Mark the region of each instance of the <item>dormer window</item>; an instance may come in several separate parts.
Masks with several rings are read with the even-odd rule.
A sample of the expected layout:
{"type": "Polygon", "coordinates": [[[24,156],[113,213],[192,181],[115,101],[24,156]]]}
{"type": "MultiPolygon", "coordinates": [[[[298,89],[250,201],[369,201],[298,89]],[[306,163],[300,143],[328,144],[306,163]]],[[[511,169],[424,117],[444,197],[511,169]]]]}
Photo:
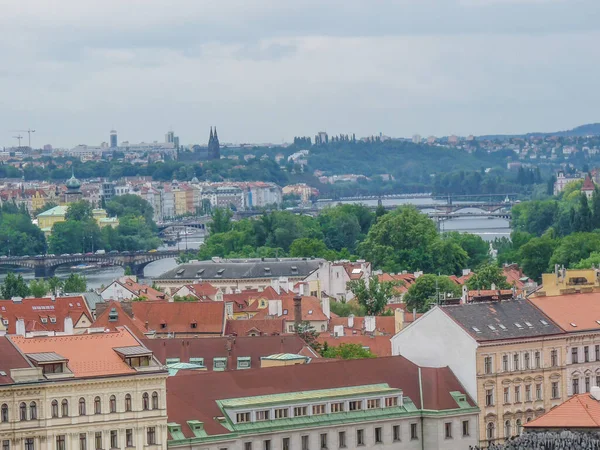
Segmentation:
{"type": "Polygon", "coordinates": [[[168,323],[164,322],[162,323],[161,324],[161,329],[166,329],[167,325],[167,324],[168,323]]]}
{"type": "Polygon", "coordinates": [[[190,325],[190,326],[192,329],[196,329],[197,327],[197,322],[192,322],[190,325]]]}
{"type": "Polygon", "coordinates": [[[152,352],[145,347],[140,345],[141,346],[118,347],[112,349],[116,352],[121,356],[126,364],[133,368],[146,367],[150,366],[151,361],[152,357],[152,352]]]}
{"type": "Polygon", "coordinates": [[[46,324],[48,320],[47,317],[41,317],[41,322],[42,324],[46,324]]]}
{"type": "Polygon", "coordinates": [[[4,326],[8,326],[9,324],[9,320],[7,319],[2,319],[2,322],[4,326]]]}
{"type": "Polygon", "coordinates": [[[56,323],[56,317],[50,317],[50,322],[52,323],[56,323]]]}
{"type": "Polygon", "coordinates": [[[48,374],[63,373],[63,367],[64,369],[63,363],[53,363],[49,364],[45,364],[39,365],[42,367],[43,375],[48,374]]]}

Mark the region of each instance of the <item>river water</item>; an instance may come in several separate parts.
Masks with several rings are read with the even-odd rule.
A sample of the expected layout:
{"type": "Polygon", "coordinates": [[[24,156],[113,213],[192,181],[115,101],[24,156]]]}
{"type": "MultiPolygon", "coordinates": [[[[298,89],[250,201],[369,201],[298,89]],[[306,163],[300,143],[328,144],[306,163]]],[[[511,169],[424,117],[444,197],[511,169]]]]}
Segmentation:
{"type": "MultiPolygon", "coordinates": [[[[479,235],[486,241],[492,241],[497,238],[510,236],[510,225],[508,220],[497,218],[461,217],[442,221],[438,224],[440,231],[453,231],[466,232],[479,235]]],[[[118,266],[79,270],[71,270],[67,265],[57,269],[56,276],[62,279],[67,278],[71,272],[81,273],[87,277],[88,288],[99,288],[108,284],[124,274],[124,269],[118,266]]],[[[140,280],[151,285],[152,279],[173,268],[177,265],[174,258],[170,258],[150,263],[145,269],[144,278],[140,280]]],[[[167,249],[198,249],[204,239],[204,234],[194,229],[189,229],[195,233],[188,235],[175,245],[160,247],[167,249]]],[[[382,201],[384,206],[392,206],[404,204],[445,204],[445,202],[427,198],[419,198],[417,199],[386,199],[382,201]]],[[[27,280],[34,279],[33,271],[21,268],[12,268],[0,267],[0,281],[4,278],[9,271],[19,273],[27,280]]],[[[466,208],[460,212],[482,213],[482,210],[476,208],[466,208]]],[[[366,205],[377,206],[377,200],[367,200],[360,202],[366,205]]],[[[339,204],[339,201],[329,203],[318,203],[323,206],[339,204]]]]}

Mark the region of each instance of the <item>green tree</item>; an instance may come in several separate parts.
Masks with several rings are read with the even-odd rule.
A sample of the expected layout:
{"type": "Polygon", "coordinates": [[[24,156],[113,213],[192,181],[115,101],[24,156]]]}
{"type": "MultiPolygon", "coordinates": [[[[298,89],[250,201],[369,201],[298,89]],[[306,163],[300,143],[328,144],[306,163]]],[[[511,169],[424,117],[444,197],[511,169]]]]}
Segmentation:
{"type": "Polygon", "coordinates": [[[376,356],[370,350],[366,349],[360,344],[343,343],[338,346],[324,346],[321,352],[321,356],[325,358],[344,359],[356,359],[375,358],[376,356]]]}
{"type": "Polygon", "coordinates": [[[79,293],[87,291],[87,282],[85,276],[80,275],[75,273],[71,273],[68,278],[64,282],[63,289],[65,293],[79,293]]]}
{"type": "Polygon", "coordinates": [[[15,276],[15,273],[9,272],[0,286],[0,293],[3,299],[10,299],[13,297],[27,297],[29,294],[29,289],[26,283],[23,278],[20,274],[15,276]]]}
{"type": "Polygon", "coordinates": [[[483,240],[480,236],[468,233],[450,232],[445,234],[445,238],[459,245],[467,254],[468,258],[466,262],[466,265],[461,268],[469,268],[473,269],[477,267],[481,264],[489,261],[489,244],[483,240]]]}
{"type": "Polygon", "coordinates": [[[592,222],[592,229],[596,229],[600,228],[600,190],[596,187],[591,200],[592,222]]]}
{"type": "Polygon", "coordinates": [[[467,286],[470,290],[483,289],[492,289],[492,285],[497,289],[505,289],[510,287],[507,282],[501,268],[494,264],[484,264],[477,269],[473,276],[471,276],[467,282],[467,286]]]}
{"type": "Polygon", "coordinates": [[[573,264],[578,262],[583,259],[587,258],[593,251],[600,251],[600,234],[594,232],[590,233],[573,233],[560,239],[547,265],[547,270],[554,271],[554,265],[558,264],[565,267],[569,267],[573,264]]]}
{"type": "Polygon", "coordinates": [[[210,234],[224,233],[230,231],[232,227],[231,219],[233,215],[230,209],[215,208],[212,214],[212,221],[208,225],[210,234]]]}
{"type": "Polygon", "coordinates": [[[378,315],[382,313],[389,302],[395,295],[395,283],[389,282],[380,282],[377,276],[373,276],[367,281],[364,279],[352,280],[348,283],[348,287],[354,295],[357,302],[364,308],[367,315],[378,315]]]}
{"type": "Polygon", "coordinates": [[[359,305],[357,301],[351,300],[353,301],[332,301],[330,304],[330,308],[331,312],[332,312],[340,317],[347,317],[351,314],[357,317],[363,317],[367,315],[365,306],[359,305]]]}
{"type": "Polygon", "coordinates": [[[343,248],[348,248],[351,252],[355,247],[361,231],[361,227],[357,217],[350,212],[345,211],[340,208],[331,208],[319,214],[319,220],[324,236],[324,241],[328,248],[339,250],[343,248]]]}
{"type": "Polygon", "coordinates": [[[34,279],[29,282],[29,287],[30,295],[36,298],[41,298],[45,296],[49,292],[49,288],[47,283],[42,279],[34,279]]]}
{"type": "Polygon", "coordinates": [[[62,289],[64,284],[58,277],[55,276],[48,279],[47,282],[49,290],[54,296],[57,296],[62,289]]]}
{"type": "Polygon", "coordinates": [[[404,297],[408,311],[415,309],[419,312],[426,312],[432,304],[437,304],[438,298],[446,298],[450,297],[455,298],[461,296],[461,287],[455,283],[446,276],[438,276],[430,274],[419,276],[416,280],[409,288],[404,297]]]}
{"type": "Polygon", "coordinates": [[[88,201],[82,200],[69,204],[65,217],[66,220],[83,221],[93,219],[93,209],[91,204],[88,201]]]}
{"type": "Polygon", "coordinates": [[[130,194],[117,196],[107,203],[106,208],[107,214],[111,217],[119,217],[127,215],[132,216],[142,216],[150,226],[153,224],[153,219],[154,211],[150,203],[138,195],[130,194]]]}
{"type": "Polygon", "coordinates": [[[432,255],[433,262],[433,266],[438,273],[460,275],[463,269],[467,267],[469,258],[467,252],[458,244],[449,240],[437,240],[430,246],[430,251],[432,255]]]}
{"type": "Polygon", "coordinates": [[[290,244],[289,256],[294,257],[323,257],[326,253],[328,249],[324,242],[322,240],[307,238],[301,238],[293,241],[291,245],[290,244]]]}
{"type": "Polygon", "coordinates": [[[298,336],[312,348],[319,352],[320,347],[320,343],[317,341],[319,334],[315,329],[310,323],[309,321],[303,321],[299,323],[298,330],[296,330],[298,336]]]}
{"type": "Polygon", "coordinates": [[[570,268],[575,269],[587,269],[596,268],[600,267],[600,252],[596,251],[590,253],[589,258],[581,259],[578,263],[572,264],[570,268]]]}
{"type": "Polygon", "coordinates": [[[130,276],[134,274],[133,273],[132,270],[130,266],[126,266],[124,271],[124,275],[126,276],[130,276]]]}
{"type": "Polygon", "coordinates": [[[173,301],[176,302],[198,302],[198,298],[195,297],[191,295],[185,296],[177,296],[177,295],[173,297],[173,301]]]}
{"type": "Polygon", "coordinates": [[[593,221],[592,217],[592,213],[589,207],[586,194],[584,193],[579,193],[578,197],[579,201],[579,206],[575,212],[575,217],[573,221],[572,228],[574,232],[588,232],[592,230],[593,221]]]}
{"type": "Polygon", "coordinates": [[[540,280],[542,273],[548,270],[550,258],[559,242],[546,236],[538,238],[534,238],[519,248],[519,258],[522,269],[529,277],[536,280],[540,280]]]}

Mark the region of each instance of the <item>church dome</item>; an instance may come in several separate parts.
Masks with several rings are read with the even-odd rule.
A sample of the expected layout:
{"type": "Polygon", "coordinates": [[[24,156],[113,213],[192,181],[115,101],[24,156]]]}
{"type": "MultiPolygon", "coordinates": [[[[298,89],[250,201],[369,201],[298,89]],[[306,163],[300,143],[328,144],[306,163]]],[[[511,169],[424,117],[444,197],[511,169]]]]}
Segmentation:
{"type": "Polygon", "coordinates": [[[66,183],[66,187],[70,190],[76,190],[80,188],[82,186],[81,185],[80,181],[76,178],[75,177],[73,173],[72,176],[66,183]]]}

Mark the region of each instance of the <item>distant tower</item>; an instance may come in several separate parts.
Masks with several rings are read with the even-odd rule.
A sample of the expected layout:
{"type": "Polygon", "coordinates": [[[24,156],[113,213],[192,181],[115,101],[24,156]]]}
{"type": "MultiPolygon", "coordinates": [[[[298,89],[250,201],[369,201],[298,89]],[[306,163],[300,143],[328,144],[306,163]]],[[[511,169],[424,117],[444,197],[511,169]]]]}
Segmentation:
{"type": "Polygon", "coordinates": [[[72,176],[66,183],[67,190],[65,193],[65,203],[67,204],[82,200],[82,194],[80,190],[81,184],[79,180],[75,178],[73,168],[72,170],[72,176]]]}
{"type": "Polygon", "coordinates": [[[208,159],[220,159],[220,145],[217,133],[216,126],[213,134],[213,130],[211,126],[208,147],[208,159]]]}
{"type": "Polygon", "coordinates": [[[175,137],[174,132],[172,131],[170,131],[166,133],[165,138],[165,143],[174,143],[175,137]]]}
{"type": "Polygon", "coordinates": [[[118,143],[117,132],[118,131],[112,130],[110,132],[110,147],[112,148],[116,148],[118,147],[118,143]]]}

